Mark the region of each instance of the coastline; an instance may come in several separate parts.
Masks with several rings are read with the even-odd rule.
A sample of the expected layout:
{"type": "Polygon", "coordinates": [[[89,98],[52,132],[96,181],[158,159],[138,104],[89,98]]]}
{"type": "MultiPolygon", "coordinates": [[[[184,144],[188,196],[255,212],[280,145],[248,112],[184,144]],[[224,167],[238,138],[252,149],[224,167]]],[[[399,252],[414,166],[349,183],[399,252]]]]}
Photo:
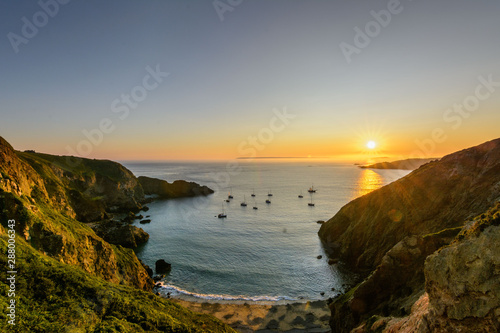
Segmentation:
{"type": "Polygon", "coordinates": [[[229,299],[221,295],[210,295],[215,297],[203,298],[195,296],[188,292],[180,293],[159,281],[154,291],[160,296],[195,312],[212,315],[239,332],[290,332],[330,332],[329,320],[331,314],[327,299],[318,300],[298,299],[293,299],[285,297],[268,297],[241,298],[235,297],[229,299]]]}
{"type": "Polygon", "coordinates": [[[203,300],[197,301],[171,297],[170,300],[192,311],[211,315],[224,322],[234,329],[241,333],[260,332],[285,332],[289,331],[298,332],[330,332],[329,321],[331,313],[326,300],[310,301],[283,301],[271,302],[249,301],[245,302],[241,301],[233,301],[203,300]]]}

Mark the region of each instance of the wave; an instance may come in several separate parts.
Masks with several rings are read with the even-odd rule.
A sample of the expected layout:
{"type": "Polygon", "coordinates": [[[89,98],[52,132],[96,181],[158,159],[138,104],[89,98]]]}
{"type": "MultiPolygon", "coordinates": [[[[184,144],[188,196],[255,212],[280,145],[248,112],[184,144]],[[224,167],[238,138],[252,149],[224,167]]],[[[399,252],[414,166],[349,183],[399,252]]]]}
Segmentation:
{"type": "Polygon", "coordinates": [[[298,302],[304,299],[301,298],[299,299],[287,296],[254,296],[236,295],[238,296],[230,295],[206,294],[197,293],[188,291],[167,283],[161,282],[157,283],[158,291],[161,295],[170,297],[175,298],[184,298],[187,300],[191,299],[198,300],[221,301],[227,301],[236,302],[240,301],[263,302],[272,302],[289,301],[298,302]]]}

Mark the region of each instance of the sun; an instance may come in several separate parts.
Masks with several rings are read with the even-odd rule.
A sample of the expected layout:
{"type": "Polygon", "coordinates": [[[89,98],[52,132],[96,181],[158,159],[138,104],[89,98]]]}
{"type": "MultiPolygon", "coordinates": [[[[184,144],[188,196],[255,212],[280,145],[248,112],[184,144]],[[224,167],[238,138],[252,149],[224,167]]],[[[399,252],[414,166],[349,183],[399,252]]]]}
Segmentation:
{"type": "Polygon", "coordinates": [[[371,140],[367,142],[366,145],[367,148],[372,150],[376,148],[377,147],[377,143],[375,141],[371,140]]]}

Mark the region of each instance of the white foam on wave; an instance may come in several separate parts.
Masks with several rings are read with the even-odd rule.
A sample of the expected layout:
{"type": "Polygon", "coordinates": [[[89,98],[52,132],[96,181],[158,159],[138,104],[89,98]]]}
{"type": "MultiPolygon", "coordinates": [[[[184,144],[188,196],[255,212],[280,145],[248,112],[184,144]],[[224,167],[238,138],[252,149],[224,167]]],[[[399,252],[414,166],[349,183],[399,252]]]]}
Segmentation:
{"type": "Polygon", "coordinates": [[[204,294],[192,292],[188,291],[167,283],[159,282],[158,284],[157,282],[158,290],[162,296],[169,296],[173,298],[179,298],[189,300],[223,301],[234,302],[273,302],[271,303],[283,301],[288,302],[297,302],[302,300],[286,296],[260,296],[230,295],[208,294],[204,294]]]}

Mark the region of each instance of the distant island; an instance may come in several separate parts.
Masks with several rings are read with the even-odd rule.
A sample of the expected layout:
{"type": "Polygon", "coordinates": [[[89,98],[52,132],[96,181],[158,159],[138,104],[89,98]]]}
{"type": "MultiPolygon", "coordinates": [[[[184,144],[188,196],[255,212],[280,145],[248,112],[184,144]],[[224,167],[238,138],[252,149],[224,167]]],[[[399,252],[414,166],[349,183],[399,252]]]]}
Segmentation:
{"type": "Polygon", "coordinates": [[[408,159],[389,162],[382,162],[369,165],[360,165],[356,164],[361,168],[378,169],[391,169],[410,170],[414,170],[425,164],[429,163],[440,159],[436,158],[429,158],[425,159],[416,158],[412,159],[408,159]]]}
{"type": "Polygon", "coordinates": [[[308,157],[275,157],[269,156],[271,157],[239,157],[235,159],[304,159],[308,157]]]}

